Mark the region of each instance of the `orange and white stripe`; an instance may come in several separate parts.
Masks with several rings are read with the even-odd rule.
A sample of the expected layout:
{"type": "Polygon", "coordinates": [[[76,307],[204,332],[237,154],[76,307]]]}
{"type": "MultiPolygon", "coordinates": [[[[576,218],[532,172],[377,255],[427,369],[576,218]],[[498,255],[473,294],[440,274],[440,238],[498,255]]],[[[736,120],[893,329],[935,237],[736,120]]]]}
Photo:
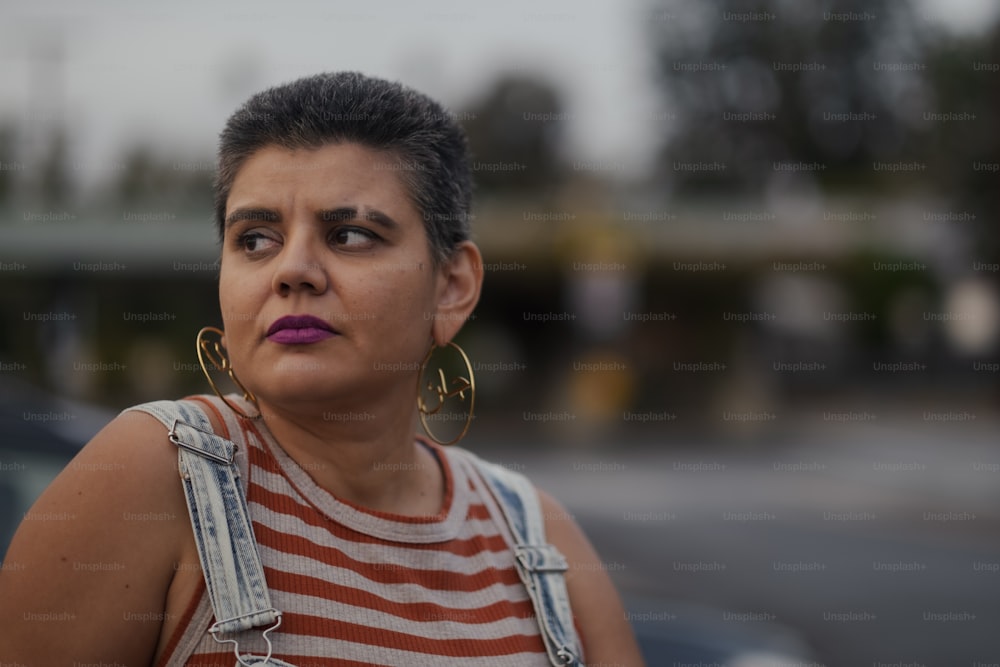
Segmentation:
{"type": "MultiPolygon", "coordinates": [[[[437,517],[409,517],[372,511],[341,501],[319,487],[277,444],[265,430],[238,420],[218,398],[197,397],[220,416],[237,448],[248,505],[272,602],[283,614],[281,626],[270,634],[275,657],[299,667],[339,667],[380,665],[528,667],[549,665],[530,599],[515,569],[509,533],[488,491],[461,450],[426,443],[440,463],[448,485],[444,507],[437,517]]],[[[205,590],[201,584],[157,666],[234,666],[231,645],[219,645],[206,631],[214,620],[205,590]]],[[[258,632],[240,639],[240,652],[267,653],[258,632]]]]}

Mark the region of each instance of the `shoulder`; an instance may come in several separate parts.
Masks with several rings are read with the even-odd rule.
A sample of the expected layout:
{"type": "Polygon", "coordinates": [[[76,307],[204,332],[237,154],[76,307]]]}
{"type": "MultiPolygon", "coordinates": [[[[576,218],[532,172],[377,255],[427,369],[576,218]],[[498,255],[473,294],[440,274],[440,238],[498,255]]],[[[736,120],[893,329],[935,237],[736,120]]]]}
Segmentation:
{"type": "Polygon", "coordinates": [[[639,651],[631,626],[626,617],[624,607],[604,564],[575,519],[560,502],[544,491],[538,490],[547,538],[566,558],[568,566],[565,579],[575,620],[583,643],[588,664],[644,665],[644,661],[639,651]]]}
{"type": "MultiPolygon", "coordinates": [[[[152,415],[141,410],[149,403],[122,411],[88,442],[46,490],[40,500],[51,500],[70,493],[81,502],[106,503],[114,499],[127,499],[139,502],[147,500],[155,504],[162,504],[163,492],[177,487],[177,450],[168,437],[168,428],[152,415]]],[[[182,492],[178,491],[175,495],[183,500],[182,492]]]]}
{"type": "Polygon", "coordinates": [[[600,558],[573,516],[562,504],[549,494],[533,485],[525,475],[495,463],[490,463],[463,448],[445,448],[452,460],[463,460],[474,466],[487,481],[503,485],[503,490],[491,483],[495,494],[507,496],[496,500],[505,504],[520,498],[521,508],[529,512],[533,506],[540,512],[546,541],[556,547],[567,560],[566,584],[575,621],[583,643],[588,664],[644,665],[643,661],[619,596],[600,558]]]}
{"type": "Polygon", "coordinates": [[[7,560],[24,566],[0,572],[0,617],[0,625],[18,628],[0,641],[0,655],[38,659],[54,664],[78,658],[98,658],[132,664],[150,661],[163,617],[164,602],[189,524],[182,487],[178,480],[176,447],[168,440],[166,427],[156,418],[138,410],[126,410],[106,425],[77,455],[55,479],[26,514],[8,549],[7,560]],[[50,642],[51,623],[40,623],[54,613],[66,622],[60,624],[60,642],[50,642]]]}

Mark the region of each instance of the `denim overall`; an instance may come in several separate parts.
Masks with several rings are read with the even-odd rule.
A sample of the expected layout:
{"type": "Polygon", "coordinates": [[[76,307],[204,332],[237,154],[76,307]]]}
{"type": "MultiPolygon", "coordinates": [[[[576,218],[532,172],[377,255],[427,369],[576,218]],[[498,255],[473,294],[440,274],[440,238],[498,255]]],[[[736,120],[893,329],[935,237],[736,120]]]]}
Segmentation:
{"type": "MultiPolygon", "coordinates": [[[[295,667],[273,656],[269,633],[281,624],[281,611],[272,607],[235,459],[236,444],[214,433],[211,423],[201,408],[191,401],[158,401],[129,408],[153,415],[169,429],[168,438],[178,447],[179,469],[208,593],[216,621],[208,631],[217,642],[233,644],[238,667],[295,667]],[[237,634],[259,627],[267,648],[267,655],[240,654],[237,634]]],[[[499,505],[515,541],[515,566],[531,600],[551,665],[574,667],[583,665],[564,579],[567,563],[562,554],[544,540],[544,523],[536,491],[525,477],[463,451],[473,463],[499,505]]]]}

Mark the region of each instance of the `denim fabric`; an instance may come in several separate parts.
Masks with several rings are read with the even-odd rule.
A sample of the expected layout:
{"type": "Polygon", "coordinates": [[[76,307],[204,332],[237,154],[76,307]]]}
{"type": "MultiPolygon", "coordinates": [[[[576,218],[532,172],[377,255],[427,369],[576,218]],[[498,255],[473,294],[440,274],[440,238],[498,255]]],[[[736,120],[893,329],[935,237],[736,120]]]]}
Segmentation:
{"type": "Polygon", "coordinates": [[[515,561],[519,574],[531,598],[550,660],[553,665],[575,667],[583,665],[581,658],[582,653],[574,626],[564,574],[568,567],[564,556],[553,546],[545,541],[544,522],[536,490],[526,478],[503,467],[486,462],[470,454],[471,459],[490,489],[506,519],[516,542],[515,561]]]}
{"type": "Polygon", "coordinates": [[[245,497],[238,481],[238,471],[234,463],[235,444],[214,434],[210,422],[202,410],[192,403],[161,401],[133,407],[155,416],[170,429],[168,438],[178,446],[180,472],[207,589],[217,622],[208,630],[219,643],[233,642],[238,662],[245,665],[271,665],[289,667],[284,663],[267,657],[239,656],[238,633],[261,627],[268,646],[267,630],[280,624],[281,613],[272,607],[247,509],[245,497]]]}

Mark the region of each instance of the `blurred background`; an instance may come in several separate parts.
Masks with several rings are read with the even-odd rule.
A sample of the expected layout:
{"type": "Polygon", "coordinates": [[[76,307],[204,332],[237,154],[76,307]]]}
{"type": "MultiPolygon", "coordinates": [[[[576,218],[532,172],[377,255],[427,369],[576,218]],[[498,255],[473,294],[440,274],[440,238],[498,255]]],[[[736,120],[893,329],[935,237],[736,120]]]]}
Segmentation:
{"type": "Polygon", "coordinates": [[[473,228],[487,265],[482,303],[459,337],[478,373],[477,419],[466,445],[525,473],[562,500],[590,534],[625,598],[651,664],[914,665],[996,664],[1000,659],[1000,444],[997,431],[1000,390],[1000,8],[993,0],[511,1],[486,6],[454,2],[270,3],[251,0],[232,5],[39,2],[5,11],[0,40],[0,541],[4,546],[36,494],[99,427],[128,404],[207,391],[193,350],[198,328],[220,323],[211,194],[216,136],[229,114],[253,92],[320,70],[353,69],[404,82],[446,103],[469,133],[478,188],[473,228]]]}

